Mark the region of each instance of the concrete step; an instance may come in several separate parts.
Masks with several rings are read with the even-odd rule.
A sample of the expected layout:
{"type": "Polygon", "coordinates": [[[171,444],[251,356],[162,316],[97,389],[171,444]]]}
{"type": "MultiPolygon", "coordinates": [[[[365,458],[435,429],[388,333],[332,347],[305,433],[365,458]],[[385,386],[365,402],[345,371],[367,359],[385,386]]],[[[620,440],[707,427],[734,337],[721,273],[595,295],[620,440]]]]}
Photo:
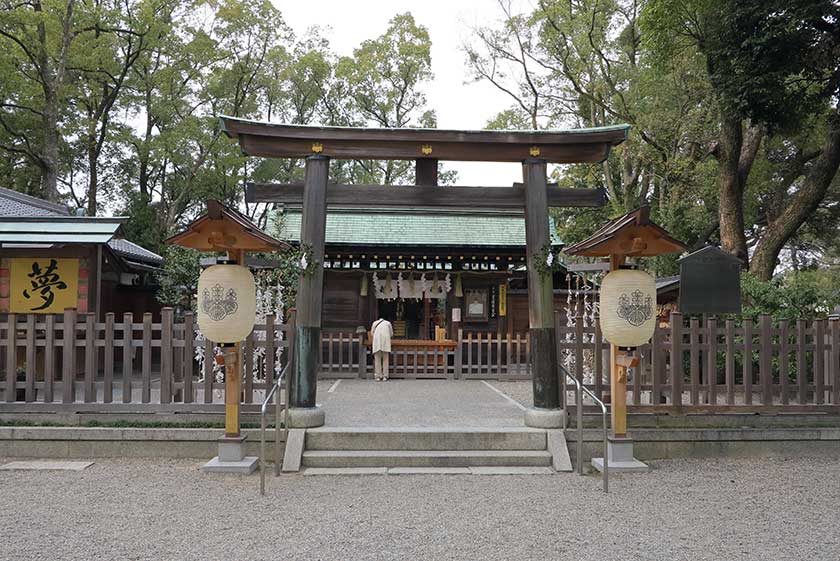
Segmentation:
{"type": "Polygon", "coordinates": [[[404,467],[425,467],[520,466],[551,466],[552,456],[547,450],[306,450],[303,454],[303,466],[321,468],[404,467]]]}
{"type": "Polygon", "coordinates": [[[523,428],[499,429],[446,429],[422,428],[424,429],[348,427],[344,428],[322,428],[306,430],[305,450],[346,450],[350,451],[371,450],[414,450],[418,451],[455,450],[546,450],[547,446],[546,432],[544,430],[523,428]]]}

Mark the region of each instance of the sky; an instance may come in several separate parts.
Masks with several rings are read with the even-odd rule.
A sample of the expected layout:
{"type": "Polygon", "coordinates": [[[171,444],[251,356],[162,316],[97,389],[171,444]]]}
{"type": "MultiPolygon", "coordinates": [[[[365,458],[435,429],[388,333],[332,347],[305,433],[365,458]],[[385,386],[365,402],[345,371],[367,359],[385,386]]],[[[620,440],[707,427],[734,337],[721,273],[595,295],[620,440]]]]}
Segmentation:
{"type": "MultiPolygon", "coordinates": [[[[330,41],[333,50],[340,55],[349,55],[362,41],[380,36],[387,29],[389,20],[398,13],[411,12],[417,22],[428,29],[432,45],[431,55],[434,78],[425,89],[428,107],[436,111],[439,129],[482,129],[491,118],[511,105],[511,99],[488,82],[473,83],[466,68],[466,59],[462,46],[469,38],[473,27],[492,24],[500,19],[501,13],[497,0],[295,0],[272,0],[290,27],[300,36],[310,27],[317,26],[327,29],[324,34],[330,41]]],[[[445,169],[457,169],[458,175],[457,184],[473,186],[504,186],[521,180],[521,165],[513,163],[444,162],[445,169]]]]}

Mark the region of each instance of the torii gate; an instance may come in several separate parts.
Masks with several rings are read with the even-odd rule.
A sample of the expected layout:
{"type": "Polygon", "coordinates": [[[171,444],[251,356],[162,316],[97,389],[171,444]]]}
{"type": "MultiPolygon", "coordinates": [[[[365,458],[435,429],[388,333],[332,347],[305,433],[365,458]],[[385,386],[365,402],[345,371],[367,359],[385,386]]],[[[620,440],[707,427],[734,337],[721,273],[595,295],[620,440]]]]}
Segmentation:
{"type": "MultiPolygon", "coordinates": [[[[626,140],[630,125],[583,129],[536,131],[464,131],[433,129],[400,129],[329,127],[274,124],[222,116],[221,131],[238,140],[244,155],[281,158],[306,158],[304,184],[274,185],[248,184],[246,198],[250,202],[302,203],[301,243],[308,248],[315,263],[323,262],[327,205],[355,206],[482,208],[521,208],[525,209],[529,305],[530,363],[533,382],[534,406],[526,411],[525,424],[546,429],[562,426],[563,399],[558,376],[553,313],[553,288],[551,271],[533,264],[550,240],[548,207],[601,207],[607,202],[603,189],[562,189],[547,183],[547,163],[602,163],[608,156],[612,147],[626,140]],[[330,158],[353,160],[416,160],[416,186],[328,184],[328,171],[330,158]],[[442,160],[461,161],[522,162],[524,182],[508,187],[438,187],[438,162],[442,160]]],[[[324,412],[316,407],[316,383],[321,331],[323,270],[320,266],[300,277],[297,299],[297,369],[290,378],[289,424],[293,427],[311,427],[324,425],[324,412]]]]}

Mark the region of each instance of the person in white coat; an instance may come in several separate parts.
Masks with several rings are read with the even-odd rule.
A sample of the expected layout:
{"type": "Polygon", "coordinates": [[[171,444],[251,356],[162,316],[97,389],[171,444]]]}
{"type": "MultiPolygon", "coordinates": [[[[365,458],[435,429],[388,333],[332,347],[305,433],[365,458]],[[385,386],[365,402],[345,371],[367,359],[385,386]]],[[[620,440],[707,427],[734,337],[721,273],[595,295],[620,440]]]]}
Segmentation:
{"type": "Polygon", "coordinates": [[[372,340],[372,350],[374,357],[374,372],[376,381],[384,380],[388,380],[389,364],[389,357],[391,350],[391,340],[394,334],[392,324],[384,318],[380,318],[373,323],[371,328],[372,340]]]}

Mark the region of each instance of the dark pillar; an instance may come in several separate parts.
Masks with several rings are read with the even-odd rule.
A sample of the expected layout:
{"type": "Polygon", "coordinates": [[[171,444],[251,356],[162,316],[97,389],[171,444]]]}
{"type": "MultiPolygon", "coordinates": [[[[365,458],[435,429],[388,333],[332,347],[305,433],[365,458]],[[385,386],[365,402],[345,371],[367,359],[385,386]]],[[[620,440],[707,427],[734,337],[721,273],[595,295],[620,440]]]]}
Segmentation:
{"type": "Polygon", "coordinates": [[[415,181],[416,185],[431,186],[438,186],[438,160],[429,158],[416,159],[415,174],[415,181]]]}
{"type": "MultiPolygon", "coordinates": [[[[297,367],[290,379],[290,410],[296,408],[314,408],[316,404],[316,384],[321,341],[321,324],[324,248],[326,220],[326,190],[328,175],[329,158],[313,154],[306,161],[301,231],[301,246],[306,249],[308,262],[314,263],[314,267],[300,276],[296,303],[297,367]]],[[[311,421],[312,415],[304,415],[307,420],[302,419],[298,423],[294,418],[289,420],[292,426],[313,426],[323,423],[322,414],[320,423],[311,421]]]]}
{"type": "Polygon", "coordinates": [[[550,245],[547,194],[546,161],[538,159],[532,159],[525,162],[524,167],[526,186],[526,231],[529,309],[529,330],[531,341],[530,363],[533,383],[534,407],[540,409],[558,409],[562,406],[559,385],[553,316],[553,289],[552,276],[546,265],[540,268],[545,272],[540,272],[535,264],[536,260],[546,259],[544,249],[550,245]]]}

